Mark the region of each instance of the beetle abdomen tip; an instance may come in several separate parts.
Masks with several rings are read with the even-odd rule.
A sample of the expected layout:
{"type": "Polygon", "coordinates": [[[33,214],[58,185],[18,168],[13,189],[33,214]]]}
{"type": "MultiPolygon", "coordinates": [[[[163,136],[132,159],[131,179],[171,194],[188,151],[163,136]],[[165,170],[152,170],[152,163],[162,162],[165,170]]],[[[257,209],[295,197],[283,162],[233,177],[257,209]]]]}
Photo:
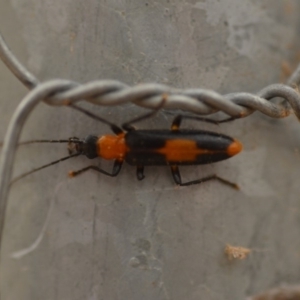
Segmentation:
{"type": "Polygon", "coordinates": [[[235,140],[228,146],[227,150],[227,154],[230,156],[233,156],[237,154],[242,151],[243,147],[241,143],[239,141],[235,140]]]}

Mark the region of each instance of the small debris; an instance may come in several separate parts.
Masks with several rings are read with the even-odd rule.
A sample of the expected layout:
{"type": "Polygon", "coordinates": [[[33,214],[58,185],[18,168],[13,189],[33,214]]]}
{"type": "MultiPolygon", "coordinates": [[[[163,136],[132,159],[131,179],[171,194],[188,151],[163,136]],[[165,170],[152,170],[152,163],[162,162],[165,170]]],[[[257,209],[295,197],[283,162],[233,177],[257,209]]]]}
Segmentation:
{"type": "Polygon", "coordinates": [[[227,244],[224,250],[224,251],[229,261],[234,260],[239,259],[237,260],[242,260],[246,259],[249,254],[250,254],[251,250],[247,248],[243,247],[236,246],[232,246],[228,244],[227,244]]]}

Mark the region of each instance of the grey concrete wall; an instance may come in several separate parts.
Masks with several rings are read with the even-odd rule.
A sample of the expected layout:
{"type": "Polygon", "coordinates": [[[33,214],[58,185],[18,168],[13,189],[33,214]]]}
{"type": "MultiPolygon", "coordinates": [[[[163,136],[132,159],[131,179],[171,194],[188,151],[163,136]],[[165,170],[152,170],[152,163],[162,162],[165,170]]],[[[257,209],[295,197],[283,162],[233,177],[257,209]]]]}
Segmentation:
{"type": "MultiPolygon", "coordinates": [[[[68,161],[29,176],[16,184],[11,189],[2,255],[1,285],[2,299],[64,299],[199,300],[243,299],[247,296],[282,283],[298,283],[300,279],[300,257],[299,164],[299,124],[293,115],[285,120],[272,120],[258,113],[248,118],[217,127],[186,121],[186,126],[209,129],[228,134],[241,140],[244,145],[243,153],[230,160],[213,165],[182,168],[183,178],[192,179],[215,173],[239,184],[242,190],[236,191],[217,182],[182,188],[175,187],[168,168],[154,167],[145,169],[146,180],[138,182],[133,168],[126,165],[118,178],[109,178],[90,172],[72,180],[67,177],[68,170],[78,169],[90,163],[83,157],[68,161]],[[223,252],[226,244],[246,247],[252,250],[246,260],[228,262],[223,252]]],[[[223,93],[237,91],[255,92],[267,85],[282,80],[281,63],[288,61],[295,65],[299,51],[299,1],[250,0],[198,1],[185,0],[165,1],[96,1],[10,0],[0,2],[0,29],[12,49],[27,67],[42,80],[53,78],[67,78],[82,82],[98,79],[117,79],[132,85],[142,82],[157,82],[179,87],[197,87],[210,88],[223,93]]],[[[105,126],[67,108],[54,108],[41,104],[30,118],[23,132],[23,139],[83,137],[91,133],[99,135],[110,131],[105,126]]],[[[1,137],[3,137],[11,114],[26,91],[0,62],[1,137]]],[[[66,151],[63,145],[32,145],[19,149],[15,165],[15,175],[65,155],[66,151]]],[[[129,105],[115,108],[89,107],[100,115],[107,116],[118,124],[145,111],[129,105]]],[[[171,116],[161,112],[156,118],[139,124],[139,128],[164,128],[170,126],[171,116]]],[[[111,163],[94,161],[108,169],[111,163]]]]}

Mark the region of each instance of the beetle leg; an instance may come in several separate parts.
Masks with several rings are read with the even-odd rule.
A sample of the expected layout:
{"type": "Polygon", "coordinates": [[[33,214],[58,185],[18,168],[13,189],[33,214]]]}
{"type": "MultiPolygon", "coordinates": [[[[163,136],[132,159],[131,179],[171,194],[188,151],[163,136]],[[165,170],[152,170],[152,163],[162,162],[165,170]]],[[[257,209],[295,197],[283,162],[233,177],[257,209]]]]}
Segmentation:
{"type": "Polygon", "coordinates": [[[180,124],[181,126],[182,119],[189,119],[194,120],[211,123],[217,125],[221,122],[211,119],[202,117],[195,116],[183,115],[177,115],[174,119],[171,126],[171,131],[172,129],[174,131],[179,130],[180,124]]]}
{"type": "Polygon", "coordinates": [[[183,183],[182,183],[179,169],[177,165],[172,165],[171,168],[171,170],[175,183],[181,186],[187,186],[191,185],[198,184],[211,180],[217,180],[224,184],[231,186],[233,188],[238,190],[239,188],[239,186],[238,185],[227,180],[216,175],[217,174],[212,175],[196,180],[190,181],[183,183]]]}
{"type": "Polygon", "coordinates": [[[153,116],[164,106],[165,100],[164,98],[157,107],[156,107],[151,111],[145,114],[131,120],[122,124],[122,126],[121,126],[124,130],[129,131],[135,130],[136,129],[132,126],[130,126],[134,123],[136,123],[144,120],[153,116]]]}
{"type": "Polygon", "coordinates": [[[180,125],[182,120],[182,115],[177,115],[174,119],[172,123],[171,128],[172,131],[176,131],[179,130],[180,125]]]}
{"type": "Polygon", "coordinates": [[[123,130],[119,127],[113,123],[112,123],[101,117],[96,115],[89,111],[84,109],[84,108],[78,106],[74,104],[70,104],[69,106],[74,109],[81,112],[86,115],[103,123],[108,125],[114,133],[118,135],[119,134],[123,133],[123,130]]]}
{"type": "Polygon", "coordinates": [[[72,177],[74,177],[87,171],[91,169],[99,172],[105,175],[112,177],[114,177],[118,175],[121,169],[123,161],[121,161],[115,160],[113,167],[112,172],[110,173],[96,166],[92,165],[76,171],[73,171],[69,172],[69,176],[72,177]]]}
{"type": "Polygon", "coordinates": [[[137,175],[137,179],[139,180],[143,180],[145,178],[144,173],[144,166],[137,166],[136,175],[137,175]]]}
{"type": "Polygon", "coordinates": [[[181,177],[179,169],[177,165],[172,165],[171,168],[172,175],[174,180],[177,185],[182,185],[181,177]]]}
{"type": "Polygon", "coordinates": [[[239,118],[231,117],[229,117],[225,119],[219,121],[219,123],[224,123],[233,121],[239,118]]]}

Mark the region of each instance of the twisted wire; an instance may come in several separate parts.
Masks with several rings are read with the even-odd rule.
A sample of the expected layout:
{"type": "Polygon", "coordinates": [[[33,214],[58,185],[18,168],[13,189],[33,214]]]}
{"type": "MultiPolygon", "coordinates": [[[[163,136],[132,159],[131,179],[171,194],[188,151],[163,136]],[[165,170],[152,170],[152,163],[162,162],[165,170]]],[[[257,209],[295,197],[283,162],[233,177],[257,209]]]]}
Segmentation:
{"type": "Polygon", "coordinates": [[[20,103],[12,117],[5,137],[0,160],[0,247],[1,247],[6,208],[13,163],[20,134],[27,118],[37,104],[42,101],[50,105],[61,106],[81,101],[87,101],[98,105],[113,106],[131,102],[139,106],[152,109],[158,106],[164,97],[164,109],[179,109],[203,115],[207,115],[221,111],[233,118],[240,118],[248,116],[256,110],[270,117],[277,118],[282,118],[287,116],[293,111],[300,121],[300,94],[290,86],[300,83],[300,65],[289,80],[288,85],[274,84],[267,86],[256,94],[242,92],[223,95],[211,90],[203,89],[179,89],[160,84],[142,84],[132,87],[115,80],[100,80],[82,84],[73,81],[57,79],[42,83],[21,64],[8,47],[0,33],[0,57],[9,69],[30,91],[20,103]],[[284,100],[280,103],[269,101],[279,97],[284,100]]]}
{"type": "MultiPolygon", "coordinates": [[[[67,90],[62,92],[59,89],[53,92],[54,96],[43,99],[47,104],[59,106],[65,105],[79,101],[87,101],[98,105],[111,106],[119,105],[130,102],[146,108],[154,108],[160,103],[162,96],[166,99],[164,109],[179,109],[203,115],[208,115],[216,112],[221,111],[234,118],[240,118],[248,116],[254,111],[258,111],[270,117],[277,118],[287,117],[293,110],[298,119],[300,119],[300,97],[297,91],[290,87],[300,82],[300,64],[288,81],[288,85],[278,84],[267,86],[256,94],[246,93],[234,93],[223,95],[211,90],[203,89],[179,89],[160,84],[142,84],[132,87],[116,80],[100,80],[82,84],[72,82],[67,90]],[[279,97],[281,97],[284,101],[280,103],[273,103],[268,100],[279,97]]],[[[0,56],[2,60],[7,66],[24,85],[30,89],[32,89],[39,85],[39,80],[24,67],[13,54],[8,47],[0,33],[0,56]]]]}

